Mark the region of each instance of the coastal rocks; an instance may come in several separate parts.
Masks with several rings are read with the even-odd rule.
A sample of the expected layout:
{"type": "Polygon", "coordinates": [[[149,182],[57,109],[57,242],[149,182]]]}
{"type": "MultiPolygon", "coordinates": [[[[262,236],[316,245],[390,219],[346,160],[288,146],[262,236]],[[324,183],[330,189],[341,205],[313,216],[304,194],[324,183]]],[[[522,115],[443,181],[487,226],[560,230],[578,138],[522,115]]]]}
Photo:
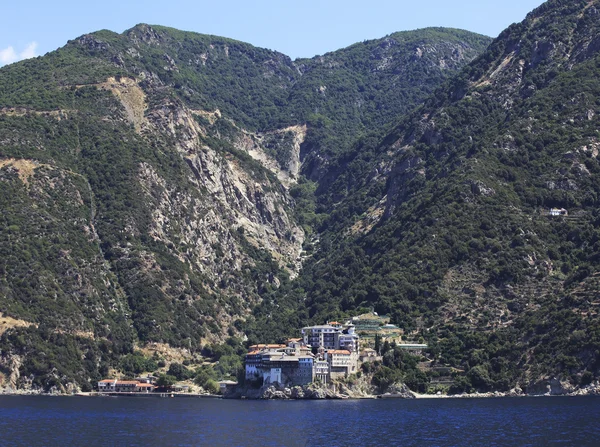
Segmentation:
{"type": "Polygon", "coordinates": [[[314,399],[326,399],[327,397],[327,391],[323,389],[319,388],[315,388],[317,389],[308,389],[305,398],[314,399]]]}
{"type": "Polygon", "coordinates": [[[263,392],[261,399],[287,399],[291,398],[291,391],[289,388],[285,388],[281,389],[274,386],[268,386],[263,392]]]}
{"type": "Polygon", "coordinates": [[[542,395],[546,396],[569,395],[575,392],[576,388],[568,382],[560,380],[556,378],[551,378],[532,383],[527,388],[527,394],[537,396],[542,395]]]}
{"type": "Polygon", "coordinates": [[[44,389],[25,388],[27,389],[16,389],[12,388],[8,387],[10,388],[0,388],[0,395],[28,395],[26,396],[35,395],[40,395],[45,394],[43,390],[44,389]]]}
{"type": "Polygon", "coordinates": [[[580,395],[600,395],[600,382],[596,381],[573,392],[569,395],[579,396],[580,395]]]}
{"type": "Polygon", "coordinates": [[[298,386],[294,387],[293,387],[291,391],[291,398],[294,399],[303,399],[306,397],[306,393],[304,391],[302,387],[298,386]]]}
{"type": "Polygon", "coordinates": [[[508,397],[515,397],[522,396],[523,394],[523,390],[519,387],[517,386],[509,391],[507,394],[508,397]]]}
{"type": "Polygon", "coordinates": [[[416,397],[414,393],[410,390],[406,384],[400,383],[396,383],[388,387],[387,391],[384,396],[408,399],[415,399],[416,397]]]}
{"type": "Polygon", "coordinates": [[[17,355],[5,355],[0,356],[0,368],[9,373],[7,374],[2,374],[3,379],[0,384],[1,385],[6,388],[7,392],[10,392],[10,390],[16,390],[18,386],[20,377],[20,369],[23,363],[22,357],[17,355]]]}
{"type": "Polygon", "coordinates": [[[278,384],[265,385],[259,389],[254,389],[248,388],[238,389],[235,393],[225,396],[227,398],[237,398],[253,399],[276,400],[299,399],[315,400],[330,399],[346,399],[351,396],[336,391],[335,388],[324,385],[318,385],[313,383],[308,385],[288,387],[278,384]]]}

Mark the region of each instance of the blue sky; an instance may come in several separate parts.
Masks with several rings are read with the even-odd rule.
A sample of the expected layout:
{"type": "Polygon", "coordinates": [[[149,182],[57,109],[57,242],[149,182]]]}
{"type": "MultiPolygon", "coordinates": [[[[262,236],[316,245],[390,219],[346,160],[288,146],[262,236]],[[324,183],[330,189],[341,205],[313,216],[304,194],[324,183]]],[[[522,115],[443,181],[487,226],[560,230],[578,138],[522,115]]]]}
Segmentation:
{"type": "Polygon", "coordinates": [[[465,29],[495,37],[510,24],[523,20],[528,12],[544,2],[540,0],[362,0],[195,0],[163,0],[127,1],[104,0],[91,2],[67,0],[32,0],[24,1],[5,1],[0,8],[3,18],[0,30],[0,65],[46,53],[64,45],[67,41],[83,34],[101,29],[122,32],[138,23],[160,24],[190,31],[224,36],[244,41],[258,46],[280,51],[292,57],[310,57],[347,46],[358,41],[382,37],[393,32],[433,26],[445,26],[465,29]]]}

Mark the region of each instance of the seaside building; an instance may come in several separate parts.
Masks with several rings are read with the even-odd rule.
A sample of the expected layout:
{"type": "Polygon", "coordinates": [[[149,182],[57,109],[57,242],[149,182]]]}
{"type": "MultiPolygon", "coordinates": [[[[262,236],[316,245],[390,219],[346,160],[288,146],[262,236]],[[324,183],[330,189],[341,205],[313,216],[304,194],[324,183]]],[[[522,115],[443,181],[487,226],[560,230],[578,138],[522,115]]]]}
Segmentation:
{"type": "Polygon", "coordinates": [[[359,363],[359,350],[360,336],[356,333],[355,326],[350,322],[343,324],[336,322],[330,322],[324,325],[304,327],[301,331],[302,338],[292,338],[288,340],[286,345],[268,344],[258,344],[250,346],[245,358],[245,379],[251,381],[262,380],[263,384],[278,383],[285,385],[304,385],[312,382],[317,379],[325,384],[333,378],[345,377],[358,371],[359,363]]]}
{"type": "Polygon", "coordinates": [[[155,387],[153,384],[147,383],[138,383],[138,384],[135,391],[137,392],[146,393],[150,393],[154,392],[155,387]]]}
{"type": "Polygon", "coordinates": [[[218,382],[221,394],[225,394],[230,391],[235,389],[235,388],[238,384],[238,382],[229,380],[224,380],[218,382]]]}
{"type": "Polygon", "coordinates": [[[358,366],[358,357],[356,352],[351,352],[347,350],[328,350],[326,353],[326,359],[329,365],[329,375],[331,379],[335,379],[348,376],[350,374],[356,373],[358,366]]]}
{"type": "Polygon", "coordinates": [[[268,353],[263,355],[260,367],[264,384],[277,383],[285,385],[304,385],[313,382],[313,363],[314,359],[312,355],[308,356],[292,356],[282,353],[268,353]]]}
{"type": "Polygon", "coordinates": [[[329,379],[329,363],[325,360],[315,360],[315,372],[314,376],[315,380],[319,379],[318,380],[323,383],[328,383],[329,379]]]}
{"type": "MultiPolygon", "coordinates": [[[[265,347],[259,350],[253,350],[247,353],[245,359],[245,375],[246,379],[251,381],[260,380],[265,384],[277,383],[287,385],[304,385],[312,382],[314,377],[314,357],[310,352],[310,348],[300,345],[298,341],[294,340],[289,342],[287,346],[275,348],[271,345],[264,345],[265,347]]],[[[261,345],[255,345],[250,348],[255,348],[261,345]]]]}
{"type": "Polygon", "coordinates": [[[138,380],[129,381],[113,379],[105,379],[98,382],[98,391],[101,393],[123,392],[130,393],[152,393],[156,387],[152,384],[138,381],[138,380]]]}
{"type": "Polygon", "coordinates": [[[155,384],[158,379],[158,377],[148,374],[147,376],[143,377],[137,377],[133,380],[140,382],[141,383],[151,384],[155,384]]]}
{"type": "Polygon", "coordinates": [[[258,380],[262,377],[262,355],[263,351],[254,350],[247,353],[245,357],[245,379],[249,381],[253,381],[258,380]]]}
{"type": "Polygon", "coordinates": [[[347,350],[351,352],[359,352],[359,341],[360,337],[355,331],[355,325],[348,325],[338,337],[338,341],[337,345],[335,349],[347,350]]]}
{"type": "Polygon", "coordinates": [[[314,348],[322,347],[326,349],[334,349],[339,348],[339,335],[342,331],[341,327],[327,324],[318,326],[304,327],[301,331],[304,343],[314,348]]]}

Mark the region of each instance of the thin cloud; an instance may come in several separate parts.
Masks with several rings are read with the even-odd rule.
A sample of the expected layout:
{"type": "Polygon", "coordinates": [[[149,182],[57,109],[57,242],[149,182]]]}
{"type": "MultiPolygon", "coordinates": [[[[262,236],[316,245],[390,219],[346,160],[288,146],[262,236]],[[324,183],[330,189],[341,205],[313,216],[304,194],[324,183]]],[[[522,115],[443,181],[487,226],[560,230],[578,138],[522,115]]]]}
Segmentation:
{"type": "Polygon", "coordinates": [[[37,56],[37,52],[36,51],[38,46],[37,42],[31,42],[20,52],[15,51],[14,47],[12,46],[0,50],[0,66],[12,63],[37,56]]]}
{"type": "Polygon", "coordinates": [[[0,51],[0,63],[1,65],[8,64],[14,62],[18,60],[18,56],[12,46],[10,46],[5,49],[1,50],[0,51]]]}

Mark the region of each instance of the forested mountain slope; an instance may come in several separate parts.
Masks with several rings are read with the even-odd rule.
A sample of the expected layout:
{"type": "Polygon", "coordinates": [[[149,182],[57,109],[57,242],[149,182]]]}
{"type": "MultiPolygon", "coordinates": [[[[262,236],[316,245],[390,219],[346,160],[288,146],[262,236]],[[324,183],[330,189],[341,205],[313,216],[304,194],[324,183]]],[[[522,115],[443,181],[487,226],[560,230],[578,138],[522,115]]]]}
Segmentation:
{"type": "Polygon", "coordinates": [[[319,240],[299,279],[291,287],[274,294],[272,309],[264,304],[256,311],[258,330],[273,332],[261,315],[281,309],[297,308],[287,316],[317,322],[371,308],[388,315],[412,336],[427,339],[440,363],[466,370],[455,390],[507,390],[516,385],[534,391],[552,377],[575,384],[587,383],[600,372],[600,330],[597,293],[600,275],[600,215],[598,211],[600,129],[600,3],[596,0],[569,1],[551,0],[529,14],[523,22],[507,28],[484,53],[438,90],[419,109],[406,116],[383,140],[367,139],[355,144],[346,167],[321,189],[317,209],[329,212],[319,229],[319,240]],[[566,209],[568,216],[549,216],[550,208],[566,209]]]}
{"type": "Polygon", "coordinates": [[[229,335],[243,335],[246,318],[256,305],[300,273],[302,245],[314,222],[314,185],[302,178],[303,171],[315,179],[338,172],[329,160],[348,151],[354,138],[393,123],[483,50],[490,40],[464,31],[435,29],[396,34],[310,60],[294,61],[283,55],[229,39],[184,32],[158,26],[139,25],[121,34],[102,31],[77,38],[55,52],[0,69],[0,325],[0,370],[4,386],[41,388],[86,387],[115,369],[128,374],[157,367],[149,354],[176,348],[183,359],[229,335]],[[312,163],[301,166],[310,153],[312,163]]]}

